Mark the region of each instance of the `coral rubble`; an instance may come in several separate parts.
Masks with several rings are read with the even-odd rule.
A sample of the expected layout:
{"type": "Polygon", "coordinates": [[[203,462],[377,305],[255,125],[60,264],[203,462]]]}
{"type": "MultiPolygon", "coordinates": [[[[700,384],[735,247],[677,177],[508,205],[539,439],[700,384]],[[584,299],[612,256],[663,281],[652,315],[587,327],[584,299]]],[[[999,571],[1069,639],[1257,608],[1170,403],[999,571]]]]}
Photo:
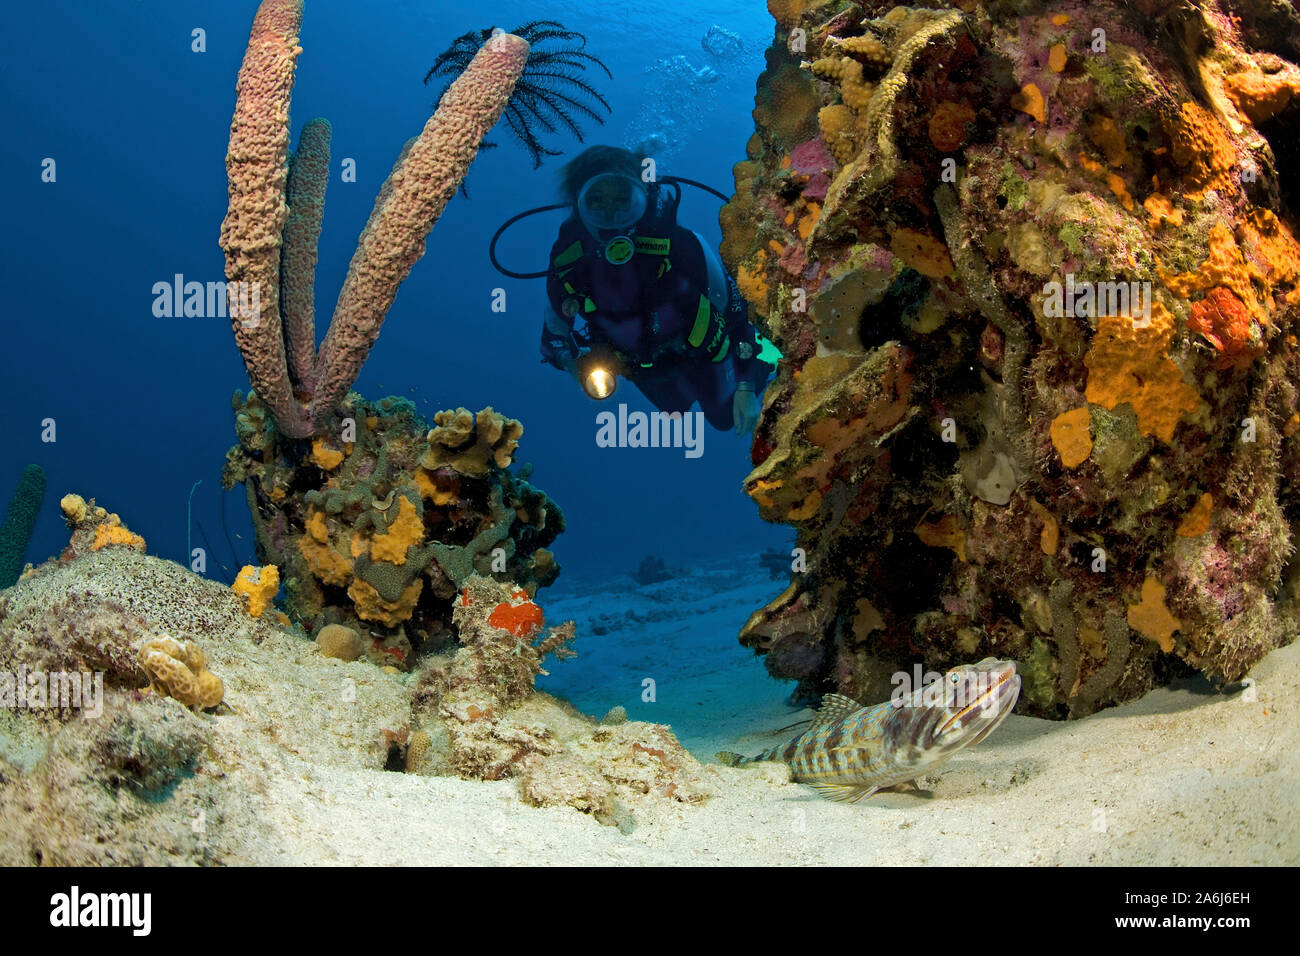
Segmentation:
{"type": "Polygon", "coordinates": [[[1295,237],[1297,162],[1289,131],[1299,119],[1300,16],[1246,0],[1197,0],[1184,4],[964,3],[933,9],[869,1],[770,2],[777,28],[755,99],[755,134],[735,172],[736,194],[721,215],[724,254],[761,325],[786,356],[766,397],[746,487],[765,519],[794,525],[809,565],[780,597],[751,617],[740,640],[766,655],[768,669],[816,694],[834,689],[859,699],[888,692],[888,673],[920,657],[934,669],[989,655],[1019,659],[1026,684],[1021,706],[1052,717],[1077,716],[1139,695],[1176,672],[1193,668],[1232,681],[1297,630],[1300,574],[1292,539],[1300,513],[1300,347],[1300,246],[1295,237]]]}

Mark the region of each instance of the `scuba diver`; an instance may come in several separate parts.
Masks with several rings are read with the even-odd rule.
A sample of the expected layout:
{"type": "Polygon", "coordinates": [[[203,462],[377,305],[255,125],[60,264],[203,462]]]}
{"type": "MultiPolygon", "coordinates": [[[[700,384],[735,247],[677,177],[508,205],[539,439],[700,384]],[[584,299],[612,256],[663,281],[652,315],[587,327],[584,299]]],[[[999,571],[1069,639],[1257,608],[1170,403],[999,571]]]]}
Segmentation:
{"type": "Polygon", "coordinates": [[[734,280],[725,271],[716,252],[695,232],[678,225],[676,217],[683,182],[728,198],[702,184],[675,177],[645,183],[640,158],[630,150],[594,145],[569,162],[561,170],[561,192],[565,202],[542,209],[568,209],[572,215],[561,225],[545,273],[511,273],[495,260],[495,242],[505,228],[534,209],[508,220],[493,239],[492,260],[498,270],[518,278],[546,276],[548,301],[541,334],[542,360],[571,374],[592,398],[601,400],[612,395],[619,375],[627,377],[662,412],[687,412],[697,400],[708,423],[720,430],[752,431],[759,417],[759,396],[780,354],[749,322],[747,306],[734,280]]]}

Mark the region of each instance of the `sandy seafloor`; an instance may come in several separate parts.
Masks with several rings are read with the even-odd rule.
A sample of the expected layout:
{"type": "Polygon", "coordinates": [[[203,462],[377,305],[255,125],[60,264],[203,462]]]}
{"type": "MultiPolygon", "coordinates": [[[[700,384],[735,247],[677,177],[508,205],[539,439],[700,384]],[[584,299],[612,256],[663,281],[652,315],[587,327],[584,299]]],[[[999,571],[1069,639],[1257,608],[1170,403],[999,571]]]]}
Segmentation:
{"type": "MultiPolygon", "coordinates": [[[[832,803],[789,781],[785,766],[771,763],[732,769],[711,763],[718,749],[754,752],[793,735],[787,727],[810,713],[788,706],[789,687],[774,682],[735,636],[748,614],[782,589],[750,557],[683,569],[671,580],[639,588],[630,578],[570,583],[539,595],[549,622],[576,620],[578,659],[551,663],[542,687],[596,716],[622,704],[633,719],[668,723],[705,767],[706,783],[716,794],[700,805],[661,799],[638,800],[620,829],[569,807],[536,809],[521,802],[515,781],[483,782],[382,770],[373,743],[378,728],[399,724],[409,713],[408,676],[322,657],[308,638],[264,625],[254,635],[227,591],[172,564],[112,550],[74,562],[79,589],[119,601],[144,587],[176,620],[198,607],[226,608],[200,637],[212,669],[225,680],[227,713],[199,717],[212,729],[202,771],[179,785],[156,825],[189,831],[186,815],[205,798],[221,832],[208,853],[200,846],[166,861],[280,865],[611,864],[681,865],[1082,864],[1296,864],[1300,853],[1300,642],[1276,652],[1253,669],[1253,688],[1218,691],[1202,679],[1186,680],[1130,704],[1070,723],[1011,716],[990,738],[909,789],[883,792],[858,805],[832,803]],[[337,689],[345,679],[356,687],[356,702],[341,703],[337,689]],[[655,680],[655,703],[641,701],[644,679],[655,680]]],[[[27,731],[0,712],[0,755],[14,767],[40,762],[27,731]]],[[[67,589],[66,570],[39,575],[16,588],[67,589]]],[[[58,812],[61,826],[81,826],[72,817],[103,812],[75,806],[58,812]]]]}
{"type": "MultiPolygon", "coordinates": [[[[481,782],[302,766],[274,780],[269,794],[284,841],[274,848],[248,847],[247,862],[360,864],[545,863],[738,865],[1025,864],[1279,864],[1300,862],[1300,646],[1299,642],[1276,652],[1253,670],[1255,701],[1191,679],[1086,719],[1065,723],[1012,715],[989,740],[955,758],[920,789],[883,792],[856,806],[832,802],[787,781],[784,767],[772,765],[732,769],[714,765],[718,794],[701,807],[664,803],[637,810],[635,827],[626,834],[571,809],[535,809],[520,805],[512,782],[481,782]]],[[[726,563],[690,569],[679,579],[639,588],[631,580],[577,588],[543,601],[550,621],[572,618],[578,622],[578,660],[554,663],[542,685],[596,716],[618,703],[634,718],[670,723],[686,747],[704,762],[719,748],[754,752],[790,734],[764,735],[810,714],[787,706],[789,688],[769,679],[759,659],[736,643],[735,634],[750,612],[781,588],[764,572],[726,563]],[[656,703],[641,703],[642,680],[655,679],[656,703]],[[593,635],[593,622],[611,629],[593,635]]]]}

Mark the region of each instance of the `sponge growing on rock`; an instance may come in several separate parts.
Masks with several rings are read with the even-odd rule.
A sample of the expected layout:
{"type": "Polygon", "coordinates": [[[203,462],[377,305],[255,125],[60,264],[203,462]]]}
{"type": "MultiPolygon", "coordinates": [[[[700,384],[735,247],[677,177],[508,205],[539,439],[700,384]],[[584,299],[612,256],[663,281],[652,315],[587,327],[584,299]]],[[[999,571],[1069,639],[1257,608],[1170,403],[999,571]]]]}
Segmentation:
{"type": "Polygon", "coordinates": [[[174,698],[187,707],[194,709],[210,709],[220,704],[224,694],[223,682],[208,670],[204,652],[194,642],[183,642],[164,636],[145,641],[140,650],[138,660],[151,682],[151,688],[157,693],[174,698]]]}
{"type": "Polygon", "coordinates": [[[7,588],[16,582],[22,569],[23,561],[46,490],[46,475],[39,465],[31,464],[25,468],[10,502],[3,524],[0,528],[0,588],[7,588]]]}
{"type": "Polygon", "coordinates": [[[280,581],[278,568],[274,565],[259,567],[250,565],[242,568],[232,588],[236,593],[245,597],[247,601],[247,608],[251,616],[260,618],[266,609],[274,599],[279,589],[280,581]]]}

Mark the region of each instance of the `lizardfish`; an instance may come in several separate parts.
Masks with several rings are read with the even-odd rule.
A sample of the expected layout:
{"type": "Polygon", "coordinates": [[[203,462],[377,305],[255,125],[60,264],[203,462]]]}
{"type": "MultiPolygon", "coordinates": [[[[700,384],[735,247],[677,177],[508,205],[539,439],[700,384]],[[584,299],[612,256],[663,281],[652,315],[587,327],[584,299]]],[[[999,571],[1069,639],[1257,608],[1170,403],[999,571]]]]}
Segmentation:
{"type": "Polygon", "coordinates": [[[791,765],[795,781],[808,784],[829,799],[857,802],[881,789],[908,781],[938,769],[962,749],[985,739],[1012,711],[1022,685],[1014,662],[987,658],[978,663],[952,668],[941,680],[897,699],[866,707],[843,695],[827,694],[810,728],[791,742],[750,758],[727,752],[716,754],[720,762],[731,766],[774,759],[791,765]]]}

